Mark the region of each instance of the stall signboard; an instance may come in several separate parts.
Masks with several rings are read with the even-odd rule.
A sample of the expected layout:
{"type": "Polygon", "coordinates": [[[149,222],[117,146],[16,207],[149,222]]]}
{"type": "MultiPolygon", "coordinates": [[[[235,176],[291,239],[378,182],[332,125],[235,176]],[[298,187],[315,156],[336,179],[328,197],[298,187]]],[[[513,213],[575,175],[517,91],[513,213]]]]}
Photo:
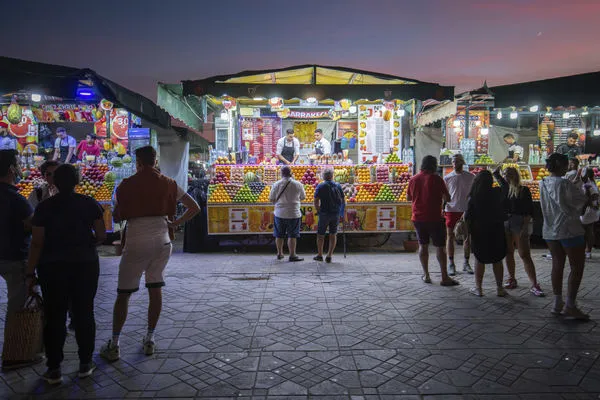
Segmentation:
{"type": "MultiPolygon", "coordinates": [[[[208,205],[208,233],[214,235],[257,234],[272,234],[274,221],[274,205],[258,205],[244,204],[236,205],[208,205]]],[[[376,232],[384,233],[410,231],[414,229],[411,220],[411,205],[407,203],[377,204],[353,203],[347,203],[345,211],[345,223],[344,228],[347,233],[376,232]]],[[[318,218],[313,205],[301,205],[301,211],[302,215],[301,232],[310,233],[315,233],[317,229],[318,218]]]]}
{"type": "Polygon", "coordinates": [[[7,128],[9,135],[15,139],[16,150],[20,152],[28,152],[34,154],[38,153],[38,122],[31,108],[27,106],[21,106],[21,118],[20,122],[13,124],[8,121],[7,114],[8,105],[2,107],[0,116],[0,120],[7,128]]]}
{"type": "Polygon", "coordinates": [[[579,114],[566,111],[559,111],[561,112],[541,113],[539,117],[538,131],[538,135],[542,143],[548,143],[550,139],[554,147],[556,147],[566,142],[569,134],[573,132],[579,134],[585,132],[584,118],[583,120],[579,114]]]}
{"type": "Polygon", "coordinates": [[[242,144],[248,151],[249,156],[256,157],[260,162],[266,157],[271,157],[275,155],[276,151],[277,140],[281,137],[281,122],[279,118],[269,117],[261,118],[240,118],[240,124],[241,138],[242,144]]]}
{"type": "Polygon", "coordinates": [[[315,110],[311,111],[305,110],[290,110],[287,114],[287,118],[300,119],[320,119],[329,118],[329,109],[325,110],[315,110]]]}
{"type": "Polygon", "coordinates": [[[400,125],[399,121],[394,121],[394,112],[383,105],[361,105],[359,108],[359,132],[358,137],[359,147],[359,160],[365,161],[374,160],[377,155],[382,154],[389,154],[394,146],[399,146],[400,125]]]}
{"type": "Polygon", "coordinates": [[[39,107],[34,107],[34,113],[40,123],[70,122],[90,123],[96,121],[104,116],[104,111],[96,107],[96,105],[90,104],[66,103],[62,103],[58,104],[44,104],[39,107]]]}

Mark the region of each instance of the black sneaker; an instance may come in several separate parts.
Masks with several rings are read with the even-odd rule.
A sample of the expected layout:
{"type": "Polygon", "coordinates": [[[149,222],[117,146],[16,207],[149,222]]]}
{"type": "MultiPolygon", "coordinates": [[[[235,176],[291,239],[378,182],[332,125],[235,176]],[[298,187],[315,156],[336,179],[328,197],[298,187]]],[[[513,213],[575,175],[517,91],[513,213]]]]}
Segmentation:
{"type": "Polygon", "coordinates": [[[44,379],[48,384],[53,385],[62,383],[62,374],[60,368],[56,369],[49,369],[43,374],[42,379],[44,379]]]}
{"type": "Polygon", "coordinates": [[[323,261],[323,256],[320,256],[318,255],[314,257],[313,260],[321,262],[323,261]]]}
{"type": "Polygon", "coordinates": [[[91,376],[93,372],[96,368],[96,364],[92,361],[88,363],[84,364],[80,364],[78,376],[80,377],[78,378],[85,378],[91,376]]]}
{"type": "Polygon", "coordinates": [[[304,261],[304,259],[297,256],[290,256],[289,259],[290,262],[297,262],[304,261]]]}

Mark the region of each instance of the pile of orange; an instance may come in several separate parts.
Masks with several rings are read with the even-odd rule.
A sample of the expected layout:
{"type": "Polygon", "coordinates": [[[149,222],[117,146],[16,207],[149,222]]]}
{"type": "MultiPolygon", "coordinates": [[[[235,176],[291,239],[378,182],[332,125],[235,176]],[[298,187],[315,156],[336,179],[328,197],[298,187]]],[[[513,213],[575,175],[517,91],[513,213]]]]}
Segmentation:
{"type": "Polygon", "coordinates": [[[262,203],[268,203],[270,202],[269,198],[271,190],[271,187],[266,185],[262,192],[259,196],[257,202],[262,203]]]}
{"type": "Polygon", "coordinates": [[[212,189],[209,194],[209,197],[207,201],[209,203],[227,203],[231,202],[231,198],[228,194],[224,188],[222,184],[216,184],[212,189]]]}
{"type": "Polygon", "coordinates": [[[34,189],[34,186],[33,181],[25,180],[24,180],[16,184],[16,185],[18,189],[18,193],[22,195],[23,197],[28,198],[34,189]]]}
{"type": "Polygon", "coordinates": [[[371,181],[371,177],[370,168],[367,166],[360,166],[356,168],[355,178],[357,176],[359,184],[360,183],[370,183],[371,181]]]}
{"type": "Polygon", "coordinates": [[[110,183],[104,182],[104,184],[100,187],[96,193],[95,198],[98,201],[111,201],[114,187],[114,183],[110,183]]]}

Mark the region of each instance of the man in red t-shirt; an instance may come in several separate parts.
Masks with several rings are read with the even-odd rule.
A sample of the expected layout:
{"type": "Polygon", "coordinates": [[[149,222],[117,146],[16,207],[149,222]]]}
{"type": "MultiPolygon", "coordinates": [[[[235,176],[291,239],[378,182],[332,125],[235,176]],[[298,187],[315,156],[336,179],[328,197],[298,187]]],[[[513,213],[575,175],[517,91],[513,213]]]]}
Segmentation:
{"type": "Polygon", "coordinates": [[[433,156],[428,155],[423,158],[421,166],[421,171],[410,180],[408,188],[407,199],[412,202],[412,219],[419,242],[419,257],[424,273],[422,278],[425,283],[431,283],[428,266],[429,256],[428,246],[430,238],[437,251],[437,258],[440,265],[442,276],[441,286],[454,286],[460,284],[448,276],[445,247],[446,243],[446,231],[442,214],[443,203],[450,201],[450,196],[444,181],[437,173],[437,159],[433,156]]]}

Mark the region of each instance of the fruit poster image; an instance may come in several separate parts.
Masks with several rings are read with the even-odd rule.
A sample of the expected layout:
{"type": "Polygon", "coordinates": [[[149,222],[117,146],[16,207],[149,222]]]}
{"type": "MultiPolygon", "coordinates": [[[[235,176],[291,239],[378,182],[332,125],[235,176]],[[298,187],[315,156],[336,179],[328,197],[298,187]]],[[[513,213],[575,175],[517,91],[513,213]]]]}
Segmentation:
{"type": "Polygon", "coordinates": [[[9,106],[2,106],[0,117],[0,122],[2,127],[7,127],[10,135],[16,138],[16,150],[20,152],[27,151],[33,154],[38,153],[38,148],[37,144],[38,140],[38,124],[31,108],[27,106],[22,106],[15,104],[12,108],[17,108],[20,113],[20,120],[12,124],[8,117],[9,110],[9,106]]]}
{"type": "MultiPolygon", "coordinates": [[[[390,232],[413,231],[413,226],[411,220],[411,208],[409,204],[370,205],[362,204],[349,204],[346,209],[345,222],[345,231],[349,233],[370,232],[390,232]]],[[[272,234],[274,221],[273,206],[249,206],[245,207],[208,205],[208,234],[246,234],[250,233],[267,234],[272,234]]],[[[301,233],[315,233],[318,225],[318,219],[313,206],[305,205],[300,207],[302,215],[301,228],[301,233]]],[[[340,225],[339,232],[343,231],[340,225]]]]}

